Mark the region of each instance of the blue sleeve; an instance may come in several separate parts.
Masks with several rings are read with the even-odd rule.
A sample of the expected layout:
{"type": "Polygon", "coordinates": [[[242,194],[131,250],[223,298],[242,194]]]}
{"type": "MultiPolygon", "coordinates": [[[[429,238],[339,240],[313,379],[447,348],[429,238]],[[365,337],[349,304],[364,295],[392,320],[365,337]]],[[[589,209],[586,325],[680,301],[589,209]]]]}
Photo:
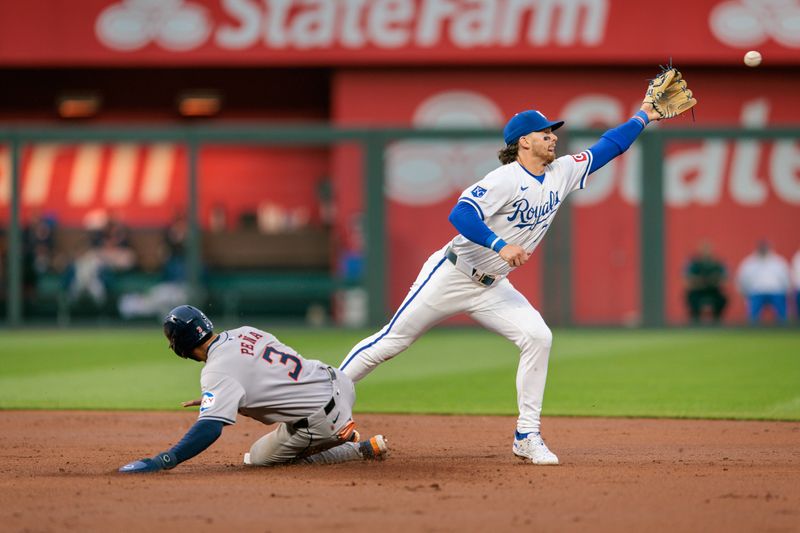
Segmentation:
{"type": "Polygon", "coordinates": [[[475,208],[470,205],[466,202],[458,202],[452,210],[448,219],[459,232],[463,236],[475,243],[493,250],[498,253],[507,243],[499,237],[483,222],[475,208]]]}
{"type": "Polygon", "coordinates": [[[206,449],[218,439],[221,434],[224,425],[221,421],[215,420],[198,420],[189,430],[184,436],[179,443],[169,451],[174,454],[177,460],[176,464],[183,462],[197,455],[206,449]]]}
{"type": "Polygon", "coordinates": [[[603,134],[596,144],[589,148],[593,156],[589,174],[601,168],[614,158],[625,152],[632,144],[643,130],[645,126],[649,121],[646,114],[642,111],[638,111],[631,119],[617,127],[609,130],[603,134]]]}

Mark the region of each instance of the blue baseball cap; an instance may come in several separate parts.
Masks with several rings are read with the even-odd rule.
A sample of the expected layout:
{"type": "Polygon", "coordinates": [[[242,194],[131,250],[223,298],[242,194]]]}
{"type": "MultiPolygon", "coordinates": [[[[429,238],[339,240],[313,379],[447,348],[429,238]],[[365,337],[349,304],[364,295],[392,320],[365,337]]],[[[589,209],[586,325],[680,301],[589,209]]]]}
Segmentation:
{"type": "Polygon", "coordinates": [[[503,131],[504,139],[507,145],[517,142],[520,137],[527,135],[532,132],[539,131],[549,128],[555,130],[561,127],[565,121],[549,121],[543,114],[536,110],[527,110],[514,115],[507,123],[503,131]]]}

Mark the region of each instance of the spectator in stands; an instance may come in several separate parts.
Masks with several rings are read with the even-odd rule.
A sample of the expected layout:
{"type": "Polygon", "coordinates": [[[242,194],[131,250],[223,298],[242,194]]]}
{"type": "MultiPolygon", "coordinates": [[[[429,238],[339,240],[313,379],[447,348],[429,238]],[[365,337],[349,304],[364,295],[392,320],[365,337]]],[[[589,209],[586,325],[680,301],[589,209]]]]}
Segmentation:
{"type": "Polygon", "coordinates": [[[123,294],[119,301],[118,308],[121,317],[128,319],[140,317],[163,316],[171,309],[188,299],[188,292],[185,253],[185,245],[188,233],[188,223],[184,212],[178,212],[164,231],[163,241],[164,257],[161,281],[143,293],[123,294]]]}
{"type": "Polygon", "coordinates": [[[328,228],[334,226],[336,211],[336,207],[334,197],[333,181],[330,177],[326,176],[317,183],[316,194],[318,203],[320,224],[324,227],[328,228]]]}
{"type": "Polygon", "coordinates": [[[136,264],[136,255],[130,243],[130,233],[128,228],[120,221],[112,216],[108,220],[99,237],[101,245],[101,252],[104,266],[115,271],[127,271],[133,269],[136,264]]]}
{"type": "Polygon", "coordinates": [[[65,272],[65,281],[68,287],[70,301],[75,302],[85,296],[89,297],[96,306],[101,306],[105,304],[107,296],[107,280],[104,276],[104,272],[99,240],[91,237],[88,249],[82,251],[68,267],[65,272]]]}
{"type": "Polygon", "coordinates": [[[37,214],[32,216],[29,223],[23,228],[22,243],[22,254],[23,260],[22,264],[23,292],[26,299],[30,299],[35,297],[38,281],[41,276],[50,272],[53,266],[55,220],[49,217],[43,217],[37,214]]]}
{"type": "Polygon", "coordinates": [[[703,241],[699,247],[696,254],[690,258],[684,273],[686,281],[686,302],[692,322],[699,323],[705,309],[709,310],[713,323],[719,323],[727,303],[727,298],[723,291],[722,285],[726,277],[726,270],[722,262],[713,256],[711,244],[703,241]]]}
{"type": "Polygon", "coordinates": [[[114,273],[132,270],[136,263],[136,255],[130,244],[128,228],[114,217],[108,217],[99,228],[90,229],[89,248],[79,255],[68,269],[66,275],[71,301],[75,302],[86,294],[96,306],[101,307],[106,304],[114,273]]]}
{"type": "Polygon", "coordinates": [[[54,233],[55,235],[56,222],[53,217],[34,215],[24,230],[23,240],[26,253],[30,253],[31,259],[31,267],[35,273],[41,275],[52,271],[53,266],[55,242],[54,233]]]}
{"type": "Polygon", "coordinates": [[[340,324],[350,327],[365,327],[367,320],[367,313],[368,295],[362,284],[365,264],[364,259],[364,246],[363,215],[355,214],[349,218],[342,237],[337,266],[337,275],[343,287],[337,292],[337,319],[340,324]]]}
{"type": "Polygon", "coordinates": [[[797,252],[794,254],[791,265],[791,276],[794,289],[795,309],[797,314],[797,318],[800,322],[800,247],[797,252]]]}
{"type": "Polygon", "coordinates": [[[362,214],[354,214],[350,218],[344,232],[338,262],[338,277],[349,285],[354,285],[360,283],[364,274],[364,249],[365,247],[362,214]]]}
{"type": "Polygon", "coordinates": [[[756,251],[746,257],[740,265],[737,274],[737,282],[740,290],[747,300],[749,319],[751,323],[757,323],[765,306],[770,306],[776,314],[779,322],[784,323],[787,319],[787,309],[786,296],[790,286],[789,268],[787,260],[771,250],[768,242],[763,240],[758,243],[756,251]]]}
{"type": "Polygon", "coordinates": [[[185,248],[188,235],[188,221],[186,215],[181,211],[176,214],[171,222],[164,231],[164,242],[165,256],[163,272],[164,281],[171,282],[185,282],[187,278],[185,258],[186,250],[185,248]]]}

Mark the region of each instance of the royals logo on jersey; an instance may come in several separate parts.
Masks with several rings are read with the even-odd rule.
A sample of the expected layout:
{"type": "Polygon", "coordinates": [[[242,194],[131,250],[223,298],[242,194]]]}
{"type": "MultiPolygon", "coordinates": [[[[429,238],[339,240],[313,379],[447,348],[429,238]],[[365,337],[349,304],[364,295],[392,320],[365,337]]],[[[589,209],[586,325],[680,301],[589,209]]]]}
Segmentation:
{"type": "Polygon", "coordinates": [[[480,186],[476,186],[472,189],[471,193],[473,197],[479,198],[483,197],[486,194],[487,190],[480,186]]]}

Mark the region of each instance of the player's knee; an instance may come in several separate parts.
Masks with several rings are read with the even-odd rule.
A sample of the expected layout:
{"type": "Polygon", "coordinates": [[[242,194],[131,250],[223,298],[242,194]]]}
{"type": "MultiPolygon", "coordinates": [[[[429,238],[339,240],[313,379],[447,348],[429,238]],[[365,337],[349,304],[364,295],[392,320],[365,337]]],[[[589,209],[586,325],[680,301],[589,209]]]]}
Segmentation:
{"type": "Polygon", "coordinates": [[[523,341],[524,346],[520,348],[544,348],[549,350],[552,345],[553,337],[552,332],[548,326],[543,324],[538,327],[529,329],[524,332],[523,341]]]}
{"type": "Polygon", "coordinates": [[[270,466],[289,462],[296,457],[296,452],[288,443],[289,439],[286,424],[278,424],[276,429],[260,438],[253,443],[250,448],[249,453],[250,464],[260,466],[270,466]]]}
{"type": "Polygon", "coordinates": [[[251,447],[249,451],[249,456],[250,464],[258,466],[265,466],[270,464],[269,456],[270,454],[270,450],[266,443],[262,442],[262,439],[258,439],[251,447]]]}

